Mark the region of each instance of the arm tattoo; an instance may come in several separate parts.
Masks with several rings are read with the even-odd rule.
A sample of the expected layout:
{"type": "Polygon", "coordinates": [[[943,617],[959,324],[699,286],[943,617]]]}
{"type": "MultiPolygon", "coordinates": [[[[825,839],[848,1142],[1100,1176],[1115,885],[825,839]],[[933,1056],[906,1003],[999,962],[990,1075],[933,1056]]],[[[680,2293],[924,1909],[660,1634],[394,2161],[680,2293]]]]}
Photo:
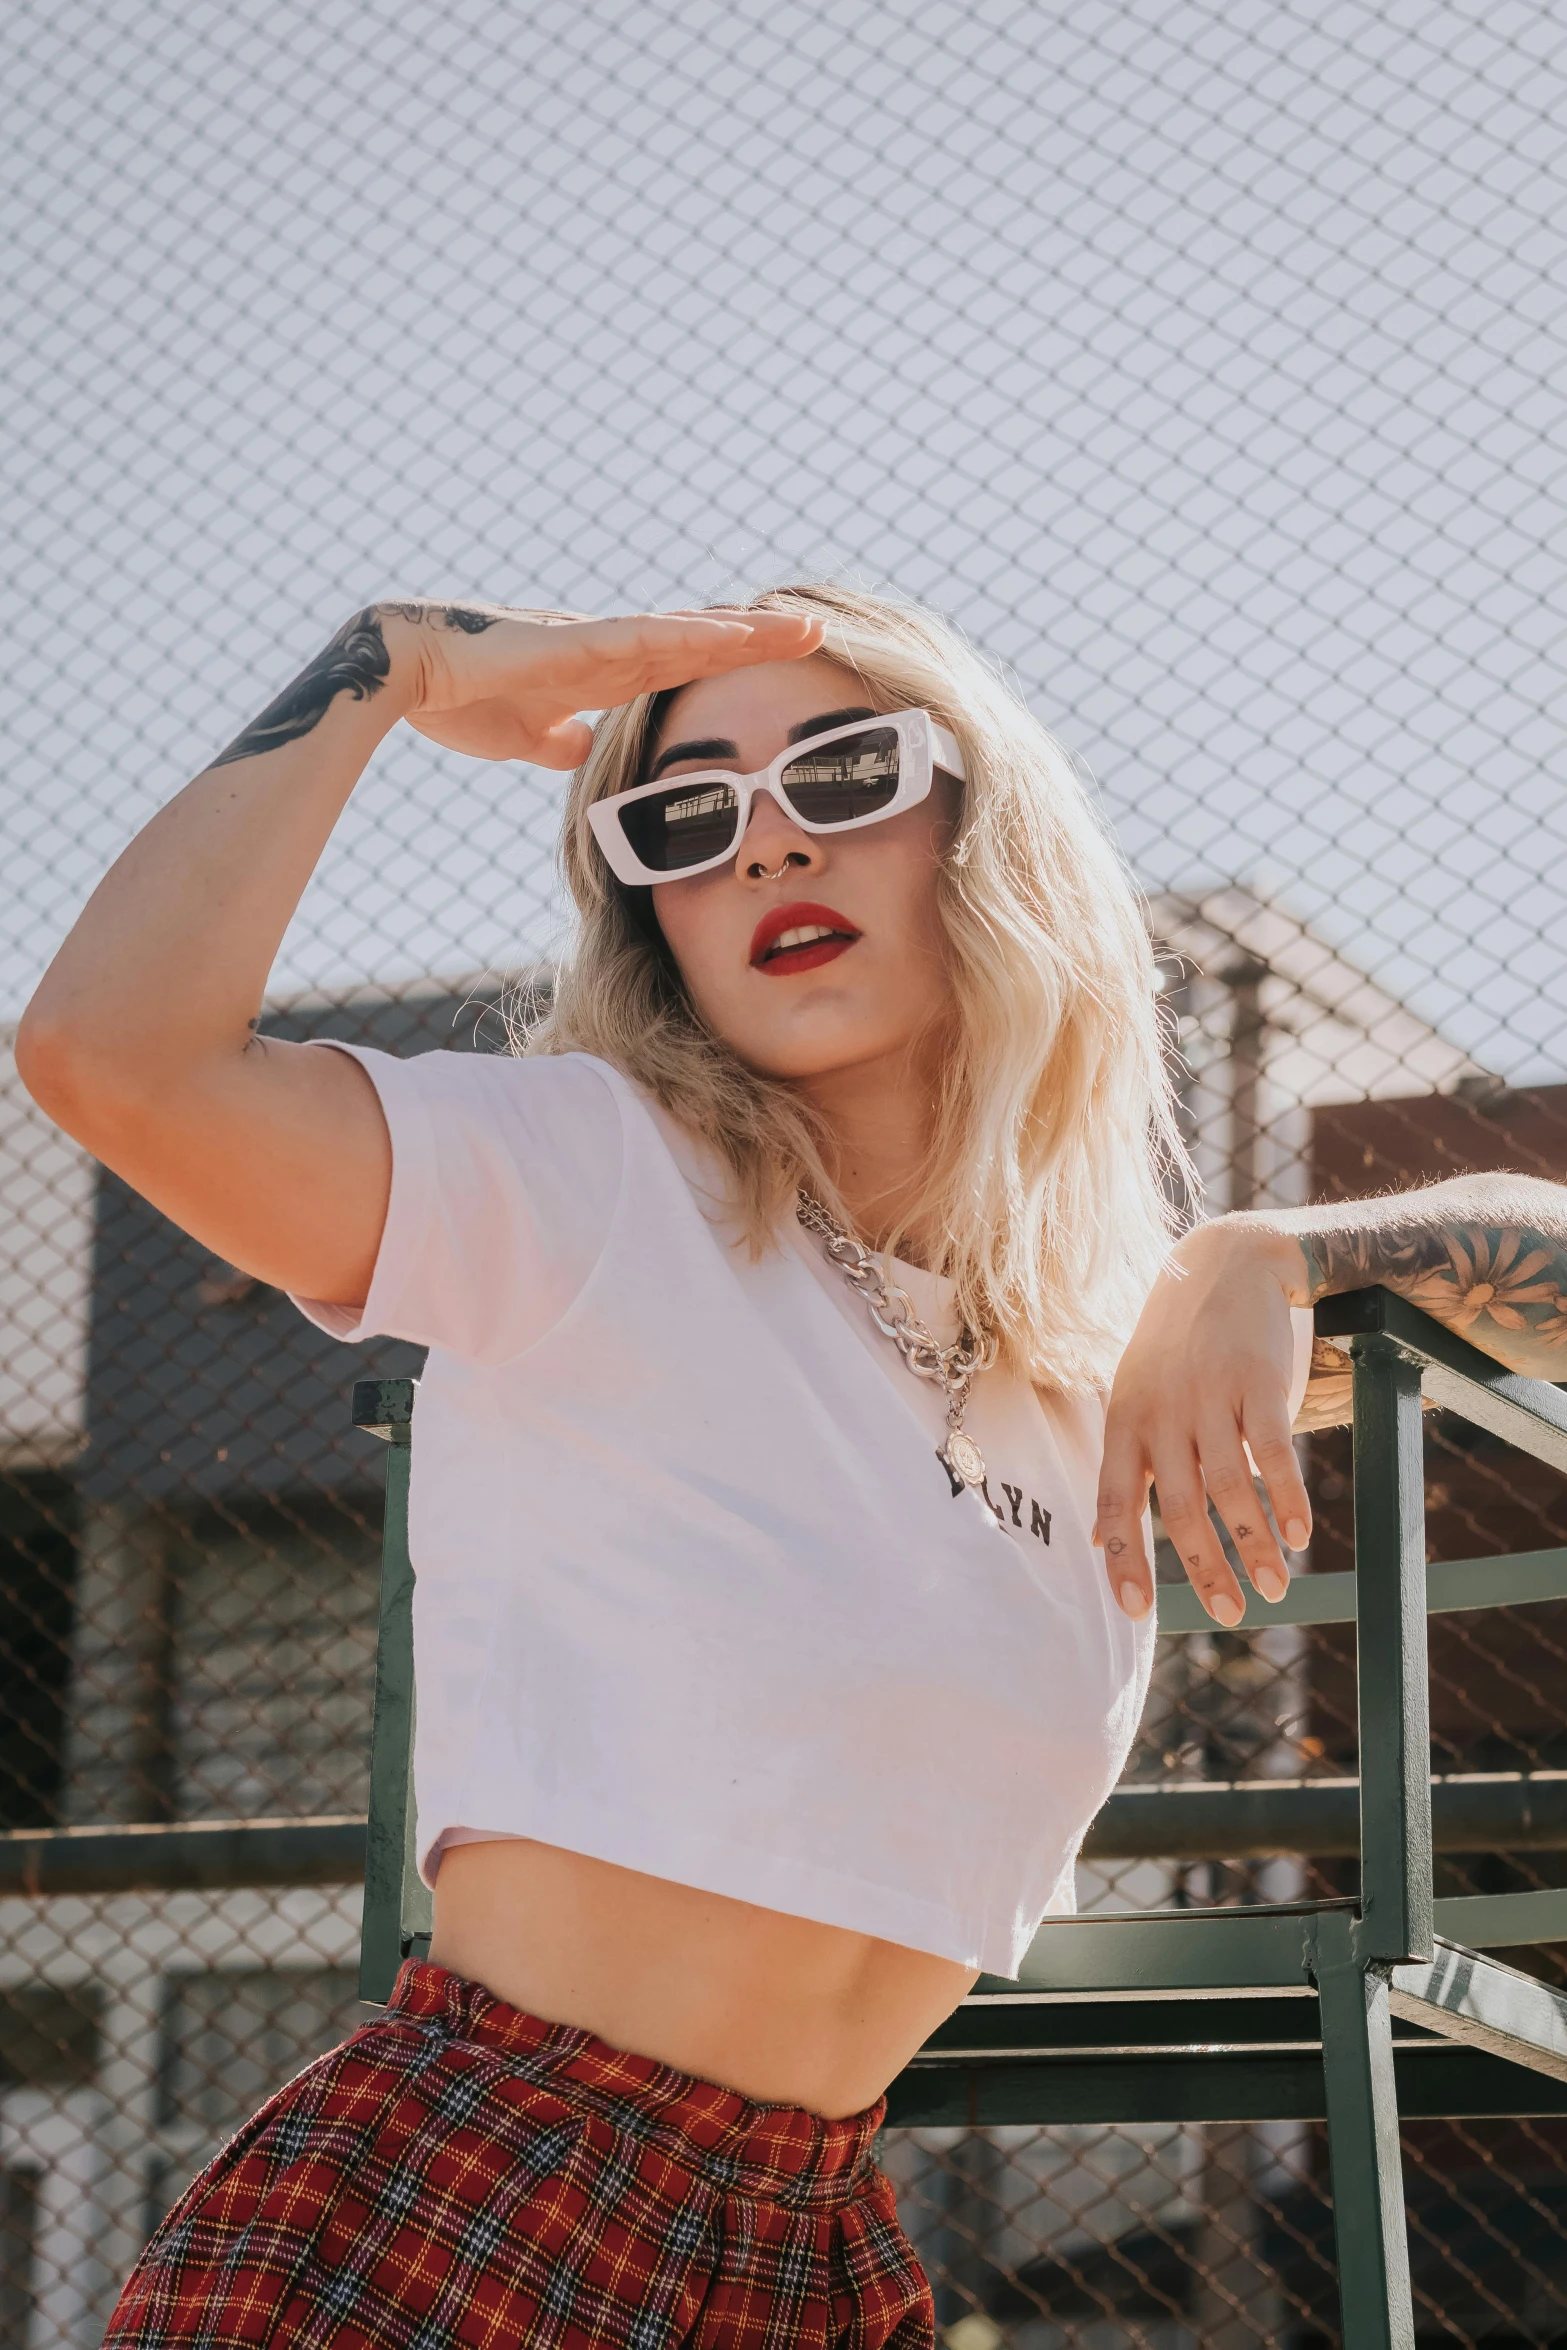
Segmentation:
{"type": "Polygon", "coordinates": [[[501,615],[461,606],[395,603],[365,608],[339,629],[319,655],[209,764],[212,769],[261,755],[299,739],[314,729],[340,693],[362,701],[375,696],[389,675],[390,661],[381,625],[383,611],[407,620],[478,635],[492,626],[501,615]]]}
{"type": "Polygon", "coordinates": [[[260,755],[297,740],[314,729],[338,694],[347,692],[356,700],[367,700],[381,689],[391,666],[376,607],[368,607],[339,629],[319,655],[210,763],[215,768],[260,755]]]}
{"type": "Polygon", "coordinates": [[[1518,1178],[1502,1179],[1510,1196],[1476,1199],[1469,1214],[1461,1192],[1484,1186],[1488,1179],[1469,1179],[1397,1202],[1376,1202],[1377,1215],[1355,1226],[1352,1207],[1331,1211],[1339,1229],[1294,1230],[1305,1261],[1310,1299],[1376,1284],[1385,1285],[1516,1372],[1549,1380],[1567,1380],[1567,1187],[1531,1182],[1526,1199],[1518,1178]]]}

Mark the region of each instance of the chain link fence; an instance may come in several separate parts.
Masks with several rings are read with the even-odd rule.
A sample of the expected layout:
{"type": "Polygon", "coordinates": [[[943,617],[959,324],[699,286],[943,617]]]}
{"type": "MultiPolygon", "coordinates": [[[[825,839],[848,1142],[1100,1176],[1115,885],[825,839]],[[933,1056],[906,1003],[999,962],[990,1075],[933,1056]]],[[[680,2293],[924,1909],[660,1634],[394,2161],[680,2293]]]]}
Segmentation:
{"type": "MultiPolygon", "coordinates": [[[[1567,27],[1544,0],[1095,0],[1047,10],[1008,0],[497,0],[476,9],[18,0],[8,14],[4,180],[5,769],[0,988],[7,1022],[95,877],[136,826],[370,596],[394,590],[601,609],[685,603],[822,573],[892,584],[954,615],[1084,762],[1143,885],[1182,1039],[1184,1107],[1211,1208],[1300,1201],[1502,1166],[1567,1178],[1562,625],[1567,599],[1567,27]]],[[[210,1259],[42,1121],[7,1073],[0,1114],[0,2344],[86,2350],[150,2224],[263,2093],[351,2027],[378,1528],[378,1449],[346,1426],[351,1380],[416,1368],[413,1349],[333,1347],[265,1287],[210,1259]]],[[[952,2350],[1310,2350],[1339,2331],[1321,2133],[1290,2126],[895,2132],[886,2148],[952,2350]]],[[[276,974],[272,1024],[413,1050],[502,1048],[496,999],[563,934],[550,860],[561,778],[463,762],[404,732],[378,758],[307,897],[276,974]]],[[[1113,1798],[1081,1869],[1084,1907],[1275,1899],[1353,1889],[1354,1653],[1336,1628],[1166,1639],[1128,1786],[1268,1780],[1299,1804],[1295,1849],[1165,1849],[1113,1798]]],[[[1441,1618],[1431,1638],[1439,1891],[1503,1891],[1567,1875],[1567,1606],[1441,1618]]],[[[1416,2123],[1405,2145],[1421,2344],[1567,2343],[1567,2124],[1416,2123]]],[[[1439,1421],[1427,1443],[1432,1556],[1472,1556],[1567,1543],[1567,1494],[1481,1433],[1439,1421]]],[[[1315,1571],[1348,1564],[1347,1441],[1310,1443],[1315,1571]]]]}

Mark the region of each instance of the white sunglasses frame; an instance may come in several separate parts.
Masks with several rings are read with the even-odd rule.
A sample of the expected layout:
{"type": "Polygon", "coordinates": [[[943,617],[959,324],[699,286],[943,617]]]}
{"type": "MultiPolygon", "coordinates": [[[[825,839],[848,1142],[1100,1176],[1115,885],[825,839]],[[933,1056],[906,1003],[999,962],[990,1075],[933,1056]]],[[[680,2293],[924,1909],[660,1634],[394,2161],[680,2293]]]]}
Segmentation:
{"type": "Polygon", "coordinates": [[[888,819],[928,797],[937,767],[962,782],[967,780],[961,752],[955,738],[923,709],[915,708],[857,720],[788,745],[765,769],[744,776],[726,768],[704,768],[663,778],[595,801],[585,810],[589,824],[612,873],[626,886],[647,886],[681,880],[715,869],[737,858],[744,842],[755,795],[766,791],[795,825],[809,834],[837,834],[860,830],[888,819]],[[872,727],[892,727],[899,737],[899,779],[897,791],[884,808],[836,823],[810,823],[790,805],[782,789],[782,771],[805,754],[872,727]],[[736,791],[738,806],[734,839],[720,854],[668,871],[645,867],[629,842],[618,818],[621,808],[680,785],[719,784],[736,791]]]}

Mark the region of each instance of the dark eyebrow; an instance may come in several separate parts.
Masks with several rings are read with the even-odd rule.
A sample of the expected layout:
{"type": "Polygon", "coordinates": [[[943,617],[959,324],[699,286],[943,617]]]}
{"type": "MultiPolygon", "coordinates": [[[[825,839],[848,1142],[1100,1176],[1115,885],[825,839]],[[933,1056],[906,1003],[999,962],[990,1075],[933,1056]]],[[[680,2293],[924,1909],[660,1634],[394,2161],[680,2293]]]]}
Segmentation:
{"type": "Polygon", "coordinates": [[[786,740],[792,744],[835,728],[875,717],[877,713],[867,707],[854,707],[821,714],[801,722],[789,730],[786,740]]]}
{"type": "Polygon", "coordinates": [[[738,747],[735,742],[722,738],[709,738],[674,744],[662,751],[649,769],[648,780],[653,780],[668,766],[678,761],[695,758],[710,759],[734,759],[738,757],[738,747]]]}

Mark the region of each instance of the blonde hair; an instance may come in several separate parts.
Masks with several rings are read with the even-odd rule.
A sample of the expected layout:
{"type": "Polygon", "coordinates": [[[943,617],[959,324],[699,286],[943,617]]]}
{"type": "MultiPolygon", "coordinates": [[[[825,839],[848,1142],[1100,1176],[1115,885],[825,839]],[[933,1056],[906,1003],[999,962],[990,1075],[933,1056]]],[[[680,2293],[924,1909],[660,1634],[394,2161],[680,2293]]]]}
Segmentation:
{"type": "MultiPolygon", "coordinates": [[[[1160,1032],[1155,963],[1136,895],[1069,759],[985,661],[940,619],[923,609],[833,584],[770,588],[754,607],[812,612],[827,622],[823,654],[859,677],[874,708],[924,707],[959,739],[968,773],[960,822],[937,883],[953,989],[953,1025],[940,1066],[920,1196],[886,1247],[911,1228],[941,1237],[925,1261],[954,1280],[958,1310],[972,1328],[995,1331],[1008,1357],[1039,1383],[1066,1388],[1105,1384],[1169,1244],[1171,1179],[1185,1170],[1160,1032]]],[[[756,1073],[698,1020],[650,911],[609,874],[585,818],[590,803],[640,782],[667,697],[644,696],[604,714],[568,795],[560,856],[578,917],[574,949],[557,974],[550,1006],[523,1046],[535,1053],[591,1052],[616,1066],[718,1154],[753,1255],[773,1245],[803,1183],[849,1223],[831,1177],[821,1122],[793,1086],[756,1073]]]]}

